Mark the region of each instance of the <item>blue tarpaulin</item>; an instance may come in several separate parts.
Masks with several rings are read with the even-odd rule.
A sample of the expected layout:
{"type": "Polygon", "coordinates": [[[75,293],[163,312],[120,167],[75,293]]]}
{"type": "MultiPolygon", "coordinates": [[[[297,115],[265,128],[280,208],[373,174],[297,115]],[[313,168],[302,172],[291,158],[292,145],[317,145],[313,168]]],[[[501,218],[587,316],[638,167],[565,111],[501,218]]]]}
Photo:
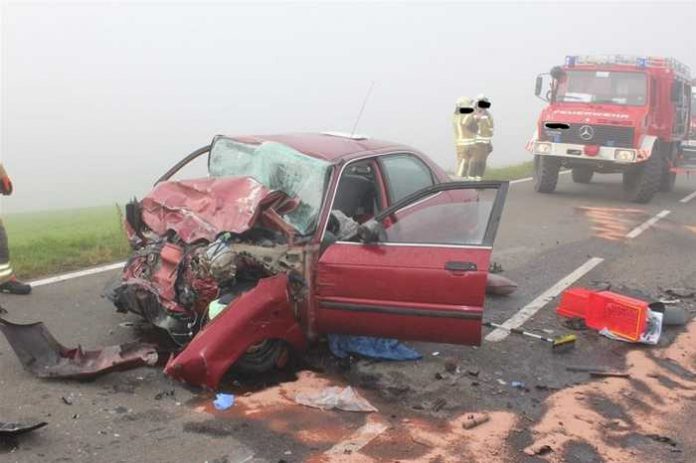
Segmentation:
{"type": "Polygon", "coordinates": [[[363,336],[356,336],[336,334],[330,334],[328,336],[330,351],[336,356],[340,358],[345,358],[350,354],[357,354],[366,357],[382,360],[417,360],[423,358],[418,352],[395,339],[380,338],[363,336]]]}

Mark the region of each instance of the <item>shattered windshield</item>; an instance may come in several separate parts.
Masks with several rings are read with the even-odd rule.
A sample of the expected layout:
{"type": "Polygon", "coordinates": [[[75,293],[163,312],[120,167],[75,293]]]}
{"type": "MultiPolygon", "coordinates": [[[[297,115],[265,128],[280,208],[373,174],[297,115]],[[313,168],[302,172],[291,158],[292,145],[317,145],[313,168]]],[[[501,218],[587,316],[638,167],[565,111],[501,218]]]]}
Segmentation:
{"type": "Polygon", "coordinates": [[[565,102],[597,103],[614,104],[632,106],[642,106],[647,104],[647,80],[645,74],[636,72],[583,71],[568,71],[559,83],[556,101],[565,102]]]}
{"type": "Polygon", "coordinates": [[[250,177],[272,190],[279,190],[300,201],[298,207],[284,214],[283,218],[303,235],[313,233],[320,210],[330,167],[329,163],[303,154],[285,145],[275,142],[264,142],[260,144],[244,143],[221,137],[215,141],[210,151],[209,172],[212,177],[250,177]]]}

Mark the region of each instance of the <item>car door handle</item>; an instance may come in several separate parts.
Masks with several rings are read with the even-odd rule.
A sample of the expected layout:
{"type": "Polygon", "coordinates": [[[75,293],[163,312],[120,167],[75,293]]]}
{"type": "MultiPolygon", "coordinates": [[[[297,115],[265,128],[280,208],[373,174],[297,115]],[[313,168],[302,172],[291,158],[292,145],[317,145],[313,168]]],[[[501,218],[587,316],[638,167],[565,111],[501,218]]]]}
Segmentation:
{"type": "Polygon", "coordinates": [[[444,266],[445,270],[453,272],[462,272],[477,271],[477,266],[474,262],[451,261],[447,261],[444,266]]]}

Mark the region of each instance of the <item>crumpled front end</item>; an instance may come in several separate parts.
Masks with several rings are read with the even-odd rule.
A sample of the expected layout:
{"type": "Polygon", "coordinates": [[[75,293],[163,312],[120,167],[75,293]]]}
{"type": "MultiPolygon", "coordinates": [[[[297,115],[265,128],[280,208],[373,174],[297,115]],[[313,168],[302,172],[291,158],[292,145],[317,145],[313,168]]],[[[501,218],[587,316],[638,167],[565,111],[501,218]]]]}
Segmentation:
{"type": "MultiPolygon", "coordinates": [[[[194,180],[162,183],[141,201],[130,203],[126,213],[126,227],[134,251],[123,272],[121,280],[109,295],[119,311],[136,313],[155,326],[166,331],[177,345],[185,346],[194,339],[196,347],[189,346],[182,354],[193,351],[210,342],[214,345],[219,339],[236,340],[234,354],[224,350],[223,358],[210,359],[203,355],[203,363],[212,361],[216,366],[228,362],[227,367],[245,352],[259,333],[288,341],[297,346],[303,345],[303,336],[296,322],[304,271],[304,249],[293,243],[294,235],[292,228],[280,218],[282,213],[297,205],[286,194],[268,189],[250,177],[194,180]],[[222,312],[219,307],[246,307],[242,312],[235,311],[234,322],[211,320],[222,312]],[[260,294],[272,280],[275,293],[260,294]],[[282,316],[268,315],[273,311],[282,310],[282,316]],[[290,280],[301,283],[292,286],[290,280]],[[212,314],[210,307],[218,307],[212,314]]],[[[191,373],[196,367],[184,358],[185,367],[167,368],[168,372],[190,383],[211,385],[216,383],[219,371],[215,368],[203,374],[191,373]]],[[[205,346],[201,351],[210,352],[211,348],[205,346]]],[[[229,316],[219,317],[229,321],[229,316]]]]}

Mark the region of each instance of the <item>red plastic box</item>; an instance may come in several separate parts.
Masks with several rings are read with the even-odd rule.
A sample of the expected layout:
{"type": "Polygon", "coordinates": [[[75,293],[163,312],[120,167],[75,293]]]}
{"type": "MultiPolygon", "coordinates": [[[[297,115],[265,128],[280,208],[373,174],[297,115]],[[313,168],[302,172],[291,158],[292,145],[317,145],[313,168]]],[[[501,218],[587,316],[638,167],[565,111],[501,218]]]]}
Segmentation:
{"type": "Polygon", "coordinates": [[[564,292],[559,305],[556,310],[557,314],[571,318],[583,318],[588,327],[598,330],[607,329],[613,333],[632,341],[639,341],[646,328],[648,315],[648,303],[644,301],[608,291],[597,292],[583,288],[572,288],[564,292]]]}

